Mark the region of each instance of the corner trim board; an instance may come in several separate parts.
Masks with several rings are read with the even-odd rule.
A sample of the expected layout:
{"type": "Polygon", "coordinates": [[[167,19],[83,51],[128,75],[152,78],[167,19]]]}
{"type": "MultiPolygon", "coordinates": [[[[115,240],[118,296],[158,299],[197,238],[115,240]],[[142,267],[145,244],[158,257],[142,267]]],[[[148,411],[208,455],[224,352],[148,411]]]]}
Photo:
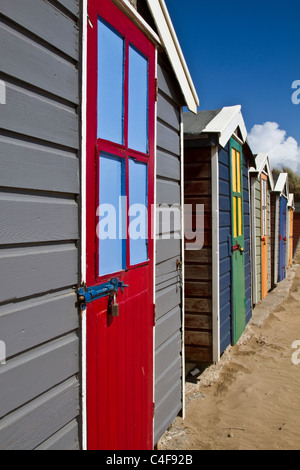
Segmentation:
{"type": "Polygon", "coordinates": [[[213,312],[213,362],[218,363],[220,360],[220,286],[219,282],[220,276],[220,256],[219,237],[220,239],[219,230],[219,168],[218,147],[212,147],[211,152],[211,171],[212,193],[212,244],[213,248],[212,253],[212,266],[213,288],[212,308],[213,312]]]}

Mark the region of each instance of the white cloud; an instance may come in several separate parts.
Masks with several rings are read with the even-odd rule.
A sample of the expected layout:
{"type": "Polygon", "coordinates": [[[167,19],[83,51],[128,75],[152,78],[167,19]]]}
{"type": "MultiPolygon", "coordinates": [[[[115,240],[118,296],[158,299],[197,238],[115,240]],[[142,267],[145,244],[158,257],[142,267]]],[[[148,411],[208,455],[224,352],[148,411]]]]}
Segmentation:
{"type": "Polygon", "coordinates": [[[286,131],[280,129],[279,123],[273,122],[267,122],[262,125],[255,125],[252,129],[248,137],[251,148],[254,153],[266,152],[269,156],[272,168],[286,166],[291,168],[291,169],[300,173],[300,148],[297,141],[292,137],[287,137],[286,131]]]}

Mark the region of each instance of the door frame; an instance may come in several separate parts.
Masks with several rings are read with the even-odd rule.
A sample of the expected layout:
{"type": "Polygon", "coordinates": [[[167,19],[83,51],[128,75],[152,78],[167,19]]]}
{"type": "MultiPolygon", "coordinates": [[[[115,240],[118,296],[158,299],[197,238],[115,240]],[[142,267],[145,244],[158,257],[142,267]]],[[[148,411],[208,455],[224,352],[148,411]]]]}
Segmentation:
{"type": "MultiPolygon", "coordinates": [[[[88,0],[82,0],[82,56],[81,79],[82,83],[81,90],[81,209],[81,254],[80,261],[81,285],[86,284],[87,277],[86,276],[86,245],[86,205],[87,191],[86,182],[87,160],[86,158],[87,154],[87,42],[88,24],[88,0]]],[[[81,437],[81,446],[83,451],[87,451],[87,340],[87,319],[86,310],[80,312],[81,314],[81,424],[82,428],[81,437]]]]}
{"type": "Polygon", "coordinates": [[[260,185],[261,183],[261,295],[262,301],[266,297],[268,290],[268,253],[270,240],[269,239],[269,228],[268,205],[268,176],[261,172],[261,180],[260,185]],[[267,235],[264,235],[263,212],[263,188],[264,180],[266,183],[266,229],[267,235]],[[263,255],[263,237],[267,237],[266,251],[267,253],[266,266],[264,266],[263,255]],[[265,282],[266,280],[266,286],[267,291],[264,296],[263,285],[264,274],[263,267],[265,267],[266,271],[265,282]]]}
{"type": "MultiPolygon", "coordinates": [[[[81,192],[80,208],[81,214],[81,224],[80,228],[81,238],[80,248],[81,252],[80,261],[80,271],[81,287],[87,284],[87,259],[86,255],[87,247],[87,214],[86,210],[87,200],[87,113],[88,109],[87,102],[88,76],[88,29],[93,27],[88,14],[88,0],[82,0],[82,32],[81,47],[82,51],[81,64],[81,151],[80,168],[81,172],[80,176],[81,192]]],[[[81,447],[84,452],[88,449],[87,420],[87,310],[80,311],[81,329],[81,405],[81,447]]],[[[161,41],[155,32],[144,22],[141,23],[139,14],[130,6],[130,20],[148,39],[155,46],[155,78],[157,81],[157,68],[158,46],[161,45],[161,41]]],[[[154,207],[156,207],[156,173],[157,151],[157,99],[155,102],[153,137],[154,147],[153,151],[154,181],[154,207]]],[[[153,237],[153,303],[155,306],[156,250],[156,237],[153,237]]],[[[153,221],[152,228],[154,235],[156,232],[156,217],[152,214],[153,221]]],[[[155,356],[153,350],[153,374],[155,374],[155,356]]],[[[153,346],[155,343],[155,325],[153,331],[153,346]]],[[[153,398],[155,391],[155,382],[153,379],[153,398]]],[[[127,10],[119,9],[126,15],[127,10]]],[[[154,418],[153,420],[153,432],[154,430],[154,418]]]]}
{"type": "MultiPolygon", "coordinates": [[[[241,188],[242,200],[242,230],[244,242],[244,247],[242,247],[244,250],[245,244],[245,232],[244,209],[244,197],[243,190],[244,192],[243,175],[243,148],[241,143],[232,136],[230,140],[229,149],[230,173],[230,182],[231,204],[231,229],[232,233],[231,240],[231,245],[230,250],[234,245],[234,240],[239,238],[240,236],[234,237],[234,221],[233,198],[235,193],[233,190],[233,183],[232,176],[233,178],[232,157],[232,148],[240,152],[241,184],[241,188]]],[[[235,303],[234,280],[234,261],[233,257],[234,253],[231,254],[232,282],[231,296],[232,306],[232,320],[231,324],[232,334],[232,344],[236,344],[238,340],[236,340],[236,336],[235,307],[235,303]]],[[[245,285],[244,288],[244,302],[245,324],[246,328],[246,308],[245,285]]],[[[244,268],[244,282],[245,280],[245,266],[244,268]]],[[[243,252],[243,256],[245,256],[245,252],[243,252]]],[[[237,212],[239,212],[238,207],[237,208],[237,212]]],[[[245,258],[244,260],[244,266],[245,264],[245,258]]]]}

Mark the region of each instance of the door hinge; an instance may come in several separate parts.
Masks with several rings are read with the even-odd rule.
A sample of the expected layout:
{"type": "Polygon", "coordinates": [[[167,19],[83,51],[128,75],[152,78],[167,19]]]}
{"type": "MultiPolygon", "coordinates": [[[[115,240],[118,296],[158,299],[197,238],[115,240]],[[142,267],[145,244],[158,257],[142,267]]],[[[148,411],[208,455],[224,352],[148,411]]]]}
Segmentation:
{"type": "Polygon", "coordinates": [[[153,326],[156,326],[156,305],[153,305],[153,326]]]}
{"type": "Polygon", "coordinates": [[[159,79],[155,78],[155,102],[159,101],[158,100],[159,87],[158,86],[158,80],[159,79]]]}
{"type": "Polygon", "coordinates": [[[155,416],[155,403],[153,403],[153,419],[155,416]]]}

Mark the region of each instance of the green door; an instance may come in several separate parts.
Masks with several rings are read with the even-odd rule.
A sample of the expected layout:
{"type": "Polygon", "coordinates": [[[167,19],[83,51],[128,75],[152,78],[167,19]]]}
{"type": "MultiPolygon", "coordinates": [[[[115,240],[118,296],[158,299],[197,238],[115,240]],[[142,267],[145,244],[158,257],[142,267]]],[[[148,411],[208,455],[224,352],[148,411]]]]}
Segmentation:
{"type": "Polygon", "coordinates": [[[244,244],[244,228],[243,205],[243,174],[242,147],[235,139],[231,139],[230,145],[231,157],[231,183],[232,205],[232,257],[233,279],[233,343],[236,344],[240,338],[246,327],[245,298],[245,267],[244,244]]]}

